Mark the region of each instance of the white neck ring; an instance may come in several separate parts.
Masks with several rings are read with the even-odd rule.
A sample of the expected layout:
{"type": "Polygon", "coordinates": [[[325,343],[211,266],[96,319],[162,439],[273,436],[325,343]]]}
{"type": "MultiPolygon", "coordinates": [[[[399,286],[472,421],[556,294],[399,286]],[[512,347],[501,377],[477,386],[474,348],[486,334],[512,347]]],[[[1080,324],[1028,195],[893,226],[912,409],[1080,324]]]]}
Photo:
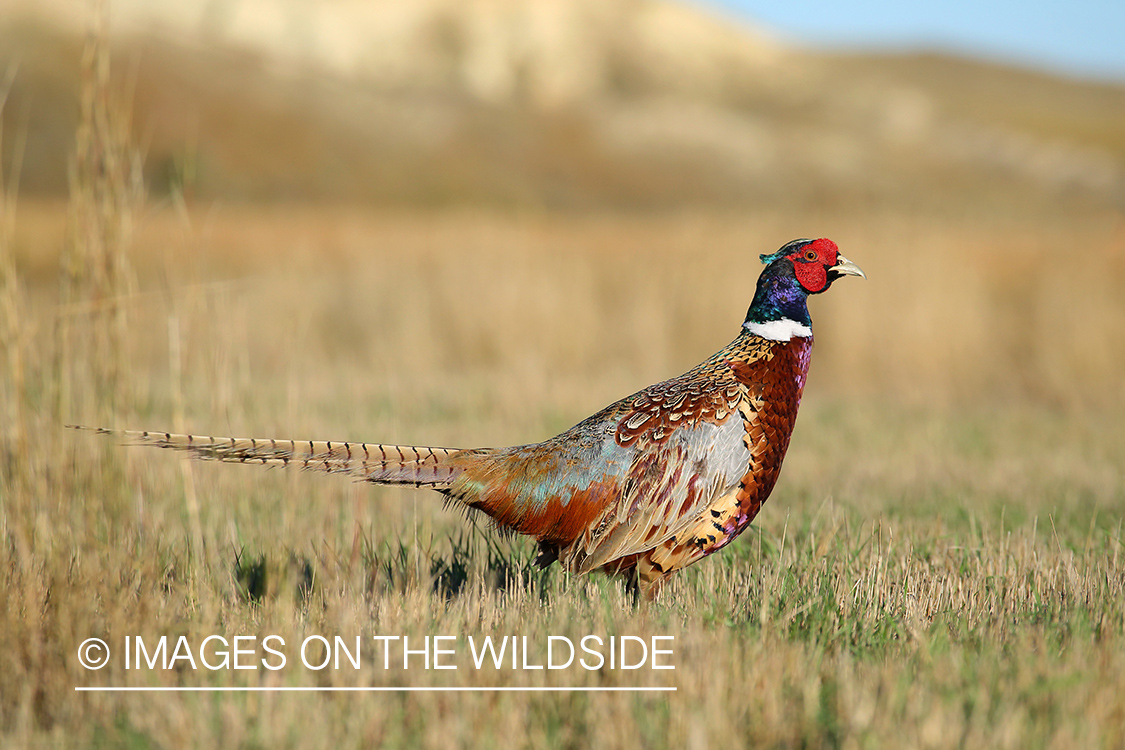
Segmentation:
{"type": "Polygon", "coordinates": [[[765,339],[776,341],[789,341],[794,337],[807,338],[812,336],[811,327],[787,318],[769,321],[763,323],[747,321],[742,326],[750,332],[765,339]]]}

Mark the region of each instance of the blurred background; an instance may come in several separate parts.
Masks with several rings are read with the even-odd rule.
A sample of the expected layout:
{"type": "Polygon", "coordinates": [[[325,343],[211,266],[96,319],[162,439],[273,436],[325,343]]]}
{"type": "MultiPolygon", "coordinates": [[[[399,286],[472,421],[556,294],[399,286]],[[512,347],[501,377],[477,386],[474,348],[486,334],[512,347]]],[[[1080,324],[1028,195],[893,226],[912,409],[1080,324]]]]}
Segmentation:
{"type": "MultiPolygon", "coordinates": [[[[207,327],[183,325],[181,354],[202,404],[229,390],[226,420],[253,422],[246,395],[282,372],[304,394],[327,365],[433,385],[438,392],[499,388],[495,401],[558,410],[558,427],[646,383],[676,374],[724,344],[736,332],[760,269],[756,257],[795,237],[830,236],[869,273],[870,282],[842,284],[811,304],[818,333],[811,397],[956,407],[1003,404],[1036,410],[1119,408],[1125,400],[1125,90],[1119,7],[1091,2],[1066,9],[1000,3],[893,11],[876,0],[829,11],[807,5],[655,0],[398,0],[310,2],[296,0],[123,1],[83,8],[65,0],[8,0],[0,17],[0,71],[9,73],[2,152],[9,195],[19,198],[9,229],[14,267],[35,304],[106,303],[130,317],[125,358],[136,377],[135,404],[168,412],[168,311],[212,315],[231,343],[226,354],[207,327]],[[103,177],[114,204],[100,241],[121,261],[102,289],[67,292],[58,269],[77,279],[91,234],[75,195],[106,222],[103,177]],[[95,51],[86,35],[97,26],[105,43],[95,51]]],[[[28,351],[49,351],[56,313],[46,312],[28,351]]],[[[497,430],[473,439],[509,442],[540,437],[497,430]]],[[[430,440],[424,435],[366,435],[382,439],[430,440]]],[[[214,405],[187,413],[209,422],[214,405]]]]}

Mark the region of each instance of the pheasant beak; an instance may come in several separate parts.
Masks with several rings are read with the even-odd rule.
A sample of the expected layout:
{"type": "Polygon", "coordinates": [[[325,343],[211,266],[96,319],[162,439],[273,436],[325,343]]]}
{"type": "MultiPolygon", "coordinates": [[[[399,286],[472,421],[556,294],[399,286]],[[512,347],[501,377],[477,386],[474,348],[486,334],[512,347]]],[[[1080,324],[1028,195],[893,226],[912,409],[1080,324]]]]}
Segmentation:
{"type": "Polygon", "coordinates": [[[851,275],[860,277],[866,279],[865,273],[855,264],[841,254],[837,255],[837,264],[828,270],[833,271],[841,275],[851,275]]]}

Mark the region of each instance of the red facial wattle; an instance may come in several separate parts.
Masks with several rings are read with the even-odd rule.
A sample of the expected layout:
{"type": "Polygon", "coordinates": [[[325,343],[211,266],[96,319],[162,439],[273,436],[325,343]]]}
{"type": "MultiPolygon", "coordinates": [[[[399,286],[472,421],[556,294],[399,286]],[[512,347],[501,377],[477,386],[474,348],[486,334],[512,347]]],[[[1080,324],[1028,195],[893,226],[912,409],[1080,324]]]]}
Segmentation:
{"type": "Polygon", "coordinates": [[[824,266],[820,263],[815,261],[811,262],[805,262],[797,261],[795,264],[795,275],[802,286],[810,293],[815,293],[823,290],[827,282],[827,273],[824,266]]]}
{"type": "Polygon", "coordinates": [[[793,262],[796,277],[801,285],[810,293],[816,293],[824,290],[827,284],[827,269],[836,264],[838,253],[838,248],[834,242],[825,238],[813,240],[799,251],[790,256],[793,262]]]}

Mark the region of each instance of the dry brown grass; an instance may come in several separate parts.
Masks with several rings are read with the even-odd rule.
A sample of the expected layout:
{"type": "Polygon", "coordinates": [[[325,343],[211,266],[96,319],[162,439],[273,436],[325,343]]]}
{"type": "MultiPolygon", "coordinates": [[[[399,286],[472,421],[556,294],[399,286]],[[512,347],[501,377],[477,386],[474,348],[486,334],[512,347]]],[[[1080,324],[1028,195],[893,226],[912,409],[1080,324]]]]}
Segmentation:
{"type": "MultiPolygon", "coordinates": [[[[144,429],[171,426],[177,395],[169,371],[169,315],[178,318],[185,427],[200,431],[469,445],[516,443],[546,437],[632,389],[680,371],[724,343],[741,320],[758,267],[755,255],[797,235],[830,235],[869,272],[870,283],[841,284],[812,305],[819,338],[807,400],[781,483],[752,532],[728,551],[682,574],[656,608],[633,610],[616,582],[533,572],[529,544],[488,540],[426,494],[359,486],[340,479],[196,464],[185,475],[174,456],[120,450],[62,431],[47,402],[58,319],[88,314],[81,305],[60,306],[50,272],[60,253],[59,206],[24,204],[12,240],[25,285],[27,449],[3,479],[0,562],[7,600],[0,629],[0,720],[7,745],[94,744],[113,746],[452,746],[492,740],[502,746],[713,745],[1107,747],[1121,743],[1125,702],[1120,508],[1125,497],[1125,439],[1119,426],[1123,340],[1121,224],[1113,216],[1031,217],[1017,225],[917,216],[520,216],[475,213],[380,214],[335,207],[152,209],[140,221],[133,256],[140,290],[119,301],[129,310],[127,423],[144,429]],[[477,673],[463,656],[458,672],[384,671],[373,652],[361,672],[126,672],[120,663],[89,673],[76,663],[77,644],[95,634],[118,646],[126,636],[280,633],[290,645],[310,634],[500,635],[675,634],[676,672],[477,673]],[[73,693],[82,685],[578,685],[671,684],[673,695],[110,695],[73,693]],[[196,550],[185,491],[196,493],[204,555],[196,550]]],[[[65,421],[96,418],[94,406],[65,421]]]]}

